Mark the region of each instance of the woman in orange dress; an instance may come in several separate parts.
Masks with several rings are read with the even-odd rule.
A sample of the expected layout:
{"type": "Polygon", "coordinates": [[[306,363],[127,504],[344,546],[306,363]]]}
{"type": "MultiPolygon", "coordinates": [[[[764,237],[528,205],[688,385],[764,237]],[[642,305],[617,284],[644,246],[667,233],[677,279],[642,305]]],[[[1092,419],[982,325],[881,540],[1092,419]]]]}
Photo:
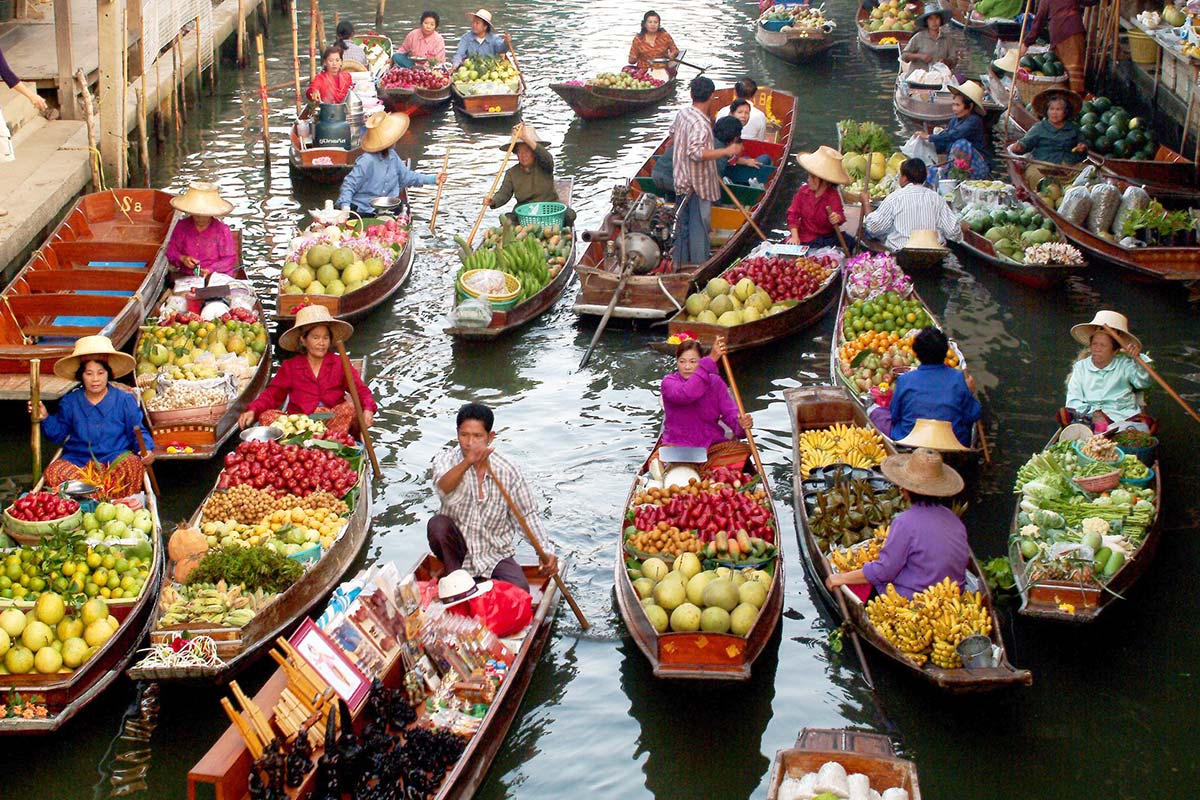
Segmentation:
{"type": "Polygon", "coordinates": [[[642,20],[640,33],[634,37],[628,59],[629,63],[643,69],[650,69],[654,60],[664,58],[675,58],[680,52],[669,33],[661,27],[661,19],[655,11],[647,11],[642,20]]]}

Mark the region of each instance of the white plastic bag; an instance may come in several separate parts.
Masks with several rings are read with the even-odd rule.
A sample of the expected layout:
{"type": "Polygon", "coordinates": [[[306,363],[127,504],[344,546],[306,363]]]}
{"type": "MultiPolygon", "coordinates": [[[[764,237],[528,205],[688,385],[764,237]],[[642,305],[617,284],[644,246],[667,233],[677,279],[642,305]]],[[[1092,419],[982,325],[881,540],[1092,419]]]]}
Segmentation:
{"type": "Polygon", "coordinates": [[[822,764],[818,772],[815,790],[817,794],[826,793],[831,793],[840,798],[849,798],[849,792],[848,778],[845,768],[839,762],[832,761],[822,764]]]}
{"type": "Polygon", "coordinates": [[[907,791],[901,788],[889,788],[882,793],[882,800],[909,800],[909,795],[907,791]]]}
{"type": "Polygon", "coordinates": [[[870,792],[871,790],[869,777],[860,773],[855,773],[848,776],[849,800],[870,800],[870,792]]]}
{"type": "Polygon", "coordinates": [[[910,158],[918,158],[925,162],[927,166],[936,163],[937,157],[936,149],[926,138],[920,137],[914,134],[900,149],[902,153],[910,158]]]}
{"type": "Polygon", "coordinates": [[[493,310],[490,302],[484,298],[471,298],[459,303],[450,314],[450,323],[452,327],[462,327],[483,328],[489,326],[493,314],[493,310]]]}

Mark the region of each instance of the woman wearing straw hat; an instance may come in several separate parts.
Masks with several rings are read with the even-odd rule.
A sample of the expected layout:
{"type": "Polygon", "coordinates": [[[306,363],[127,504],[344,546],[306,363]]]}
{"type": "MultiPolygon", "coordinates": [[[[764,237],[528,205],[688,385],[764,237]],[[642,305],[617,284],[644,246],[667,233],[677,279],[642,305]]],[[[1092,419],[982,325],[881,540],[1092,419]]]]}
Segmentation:
{"type": "Polygon", "coordinates": [[[63,444],[61,456],[49,464],[43,472],[47,486],[55,487],[66,481],[84,479],[103,488],[110,498],[125,497],[142,490],[144,465],[153,459],[153,439],[144,424],[142,412],[133,393],[109,385],[111,380],[131,373],[136,365],[132,357],[115,349],[107,336],[85,336],[76,341],[72,354],[56,361],[54,373],[64,379],[78,381],[81,385],[60,398],[58,411],[50,416],[44,404],[39,403],[37,410],[43,430],[51,441],[63,444]],[[141,432],[147,454],[141,458],[134,455],[139,449],[136,430],[141,432]]]}
{"type": "Polygon", "coordinates": [[[377,112],[366,121],[367,131],[362,140],[363,155],[357,159],[351,171],[343,181],[337,201],[338,207],[351,209],[360,214],[375,214],[370,200],[381,197],[400,197],[406,188],[415,186],[444,183],[447,173],[441,171],[436,177],[408,169],[393,147],[409,128],[409,117],[403,113],[377,112]]]}
{"type": "Polygon", "coordinates": [[[1011,152],[1018,155],[1028,154],[1033,160],[1059,164],[1076,164],[1082,161],[1087,151],[1079,125],[1074,121],[1082,107],[1082,98],[1074,92],[1066,89],[1053,88],[1044,90],[1035,97],[1032,105],[1036,114],[1042,118],[1018,141],[1010,145],[1011,152]]]}
{"type": "Polygon", "coordinates": [[[950,169],[969,172],[970,179],[986,179],[991,173],[989,137],[984,122],[987,113],[984,103],[984,89],[975,81],[968,81],[958,86],[951,85],[946,88],[953,94],[952,107],[953,117],[947,126],[938,133],[918,132],[916,136],[927,139],[939,153],[947,153],[946,165],[933,169],[930,178],[931,185],[936,187],[939,179],[948,175],[950,169]]]}
{"type": "Polygon", "coordinates": [[[888,457],[881,466],[885,476],[899,487],[912,506],[892,519],[886,541],[877,559],[858,570],[830,575],[825,584],[832,591],[841,585],[870,584],[877,594],[886,594],[888,584],[893,585],[897,593],[908,598],[948,578],[963,587],[971,553],[966,529],[960,518],[944,503],[963,489],[963,479],[954,469],[944,464],[941,454],[931,449],[921,448],[909,454],[888,457]]]}
{"type": "Polygon", "coordinates": [[[899,57],[902,62],[921,65],[925,68],[940,61],[953,70],[956,62],[954,41],[944,28],[951,22],[951,10],[940,8],[936,3],[926,4],[923,14],[915,22],[916,32],[909,41],[899,57]]]}
{"type": "Polygon", "coordinates": [[[1058,420],[1062,426],[1078,422],[1089,424],[1098,433],[1103,433],[1114,423],[1127,423],[1121,426],[1151,432],[1155,421],[1140,410],[1138,393],[1151,386],[1152,378],[1136,359],[1141,352],[1141,341],[1129,331],[1128,320],[1123,314],[1107,310],[1099,310],[1090,322],[1073,326],[1070,333],[1074,339],[1087,347],[1078,357],[1067,383],[1066,407],[1060,410],[1058,420]]]}
{"type": "MultiPolygon", "coordinates": [[[[842,164],[842,156],[836,149],[823,145],[813,152],[802,153],[797,156],[797,161],[808,173],[807,181],[794,196],[787,213],[787,222],[790,232],[788,243],[803,244],[812,247],[835,247],[840,245],[836,230],[846,219],[838,186],[851,182],[842,164]]],[[[853,237],[847,236],[848,244],[853,237]]]]}
{"type": "Polygon", "coordinates": [[[468,58],[474,56],[500,56],[512,50],[511,36],[506,32],[502,37],[498,34],[493,33],[492,14],[486,9],[481,8],[475,12],[468,12],[467,16],[471,23],[472,31],[460,38],[453,61],[453,66],[457,67],[468,58]]]}
{"type": "Polygon", "coordinates": [[[207,182],[193,182],[184,194],[171,198],[171,205],[177,210],[188,215],[176,223],[167,247],[167,258],[170,265],[179,271],[200,276],[215,272],[230,275],[236,272],[240,260],[233,234],[230,229],[220,218],[230,213],[233,208],[232,204],[223,198],[215,184],[207,182]]]}
{"type": "MultiPolygon", "coordinates": [[[[279,344],[282,349],[301,354],[285,361],[267,386],[239,417],[238,424],[243,428],[252,424],[257,417],[260,424],[269,424],[283,412],[279,411],[284,401],[288,401],[286,413],[312,414],[321,411],[333,411],[334,418],[326,423],[327,430],[348,431],[354,419],[353,402],[347,398],[344,368],[337,353],[333,349],[333,342],[345,342],[354,331],[349,323],[333,318],[325,306],[311,305],[299,309],[292,327],[280,336],[279,344]]],[[[354,385],[363,409],[365,425],[370,428],[377,405],[370,390],[352,366],[354,385]]]]}

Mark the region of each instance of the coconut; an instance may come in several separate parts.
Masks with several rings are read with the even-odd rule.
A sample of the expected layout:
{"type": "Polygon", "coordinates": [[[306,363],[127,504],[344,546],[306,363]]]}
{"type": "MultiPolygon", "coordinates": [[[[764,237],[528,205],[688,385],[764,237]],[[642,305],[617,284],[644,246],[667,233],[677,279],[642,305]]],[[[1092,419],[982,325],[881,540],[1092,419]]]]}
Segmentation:
{"type": "Polygon", "coordinates": [[[717,295],[710,303],[707,309],[718,317],[730,311],[734,310],[734,306],[732,298],[728,295],[717,295]]]}
{"type": "Polygon", "coordinates": [[[747,277],[740,279],[734,288],[734,293],[737,298],[744,302],[755,292],[757,288],[752,279],[747,277]]]}
{"type": "Polygon", "coordinates": [[[751,630],[758,615],[758,609],[754,606],[748,603],[743,603],[736,606],[730,615],[731,619],[731,632],[736,635],[740,636],[744,636],[751,630]]]}
{"type": "Polygon", "coordinates": [[[705,607],[719,607],[731,612],[739,603],[739,597],[737,589],[730,578],[719,578],[709,583],[705,588],[702,594],[702,600],[705,607]]]}
{"type": "Polygon", "coordinates": [[[739,311],[730,311],[721,315],[717,320],[717,324],[727,327],[739,325],[743,322],[743,312],[739,311]]]}
{"type": "Polygon", "coordinates": [[[696,321],[700,323],[709,324],[717,324],[717,316],[712,310],[705,310],[696,316],[696,321]]]}
{"type": "Polygon", "coordinates": [[[670,616],[670,627],[672,631],[688,632],[697,631],[700,627],[702,612],[698,607],[690,603],[683,603],[673,610],[670,616]]]}
{"type": "Polygon", "coordinates": [[[703,610],[700,620],[700,629],[706,632],[717,633],[725,633],[729,631],[731,626],[730,613],[719,607],[710,607],[703,610]]]}
{"type": "Polygon", "coordinates": [[[730,290],[729,282],[719,277],[711,279],[706,285],[705,290],[710,298],[715,298],[721,295],[728,294],[730,290]]]}
{"type": "Polygon", "coordinates": [[[706,293],[699,292],[689,295],[685,303],[685,308],[689,315],[696,316],[709,307],[710,299],[706,293]]]}

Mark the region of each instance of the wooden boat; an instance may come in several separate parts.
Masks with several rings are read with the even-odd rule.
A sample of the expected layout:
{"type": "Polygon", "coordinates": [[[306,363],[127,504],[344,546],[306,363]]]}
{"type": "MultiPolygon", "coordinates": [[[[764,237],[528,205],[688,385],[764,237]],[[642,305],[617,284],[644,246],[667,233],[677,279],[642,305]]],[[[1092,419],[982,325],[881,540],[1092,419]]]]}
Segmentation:
{"type": "MultiPolygon", "coordinates": [[[[248,403],[260,393],[267,383],[271,368],[272,344],[268,334],[266,346],[252,375],[222,413],[215,417],[209,409],[195,409],[202,414],[203,419],[187,418],[183,412],[173,411],[157,415],[147,411],[148,425],[155,443],[154,453],[157,460],[205,460],[213,458],[238,428],[237,419],[248,403]]],[[[265,311],[257,298],[253,309],[266,332],[270,328],[265,311]]],[[[164,292],[154,317],[162,316],[170,290],[164,292]]],[[[244,270],[239,268],[237,276],[240,280],[248,280],[244,270]]],[[[134,352],[140,348],[141,339],[134,352]]]]}
{"type": "MultiPolygon", "coordinates": [[[[863,602],[846,587],[839,587],[840,599],[827,589],[824,581],[833,572],[826,554],[822,553],[810,526],[804,498],[805,491],[800,470],[796,466],[793,473],[793,498],[797,532],[802,548],[804,565],[823,600],[835,616],[852,625],[860,639],[884,657],[939,688],[957,694],[980,692],[1031,684],[1032,676],[1028,671],[1015,669],[1008,661],[991,597],[984,577],[973,556],[967,570],[979,583],[979,590],[992,618],[991,641],[1001,649],[997,667],[944,669],[929,662],[919,668],[878,632],[868,618],[863,602]]],[[[793,464],[800,465],[799,437],[802,432],[838,424],[869,426],[870,422],[856,397],[840,386],[794,387],[785,391],[793,432],[793,464]]],[[[885,438],[885,450],[895,453],[894,445],[885,438]]]]}
{"type": "MultiPolygon", "coordinates": [[[[864,413],[872,401],[870,394],[861,394],[842,371],[839,350],[846,340],[842,332],[844,316],[847,308],[853,301],[846,292],[843,285],[832,341],[830,365],[831,383],[839,387],[845,387],[864,413]]],[[[944,460],[969,479],[983,457],[983,446],[979,436],[980,425],[976,425],[972,432],[972,440],[970,448],[965,451],[943,451],[944,460]]],[[[937,317],[914,289],[910,296],[919,302],[936,326],[941,327],[937,317]]],[[[960,367],[966,369],[967,365],[965,357],[954,340],[950,339],[949,345],[953,353],[957,355],[960,367]]],[[[888,446],[899,447],[892,438],[881,433],[888,446]]]]}
{"type": "Polygon", "coordinates": [[[904,789],[911,800],[921,800],[916,766],[910,761],[896,757],[891,741],[884,735],[844,729],[806,729],[801,732],[794,746],[777,752],[768,781],[768,800],[777,800],[781,783],[788,777],[800,778],[806,773],[818,771],[822,764],[832,761],[842,764],[847,774],[862,773],[870,778],[871,788],[879,792],[892,787],[904,789]]]}
{"type": "Polygon", "coordinates": [[[302,111],[299,118],[290,128],[289,173],[293,180],[305,180],[321,184],[340,183],[349,173],[358,157],[362,155],[361,141],[362,131],[352,129],[350,147],[317,147],[309,144],[313,135],[311,131],[306,139],[300,136],[301,124],[315,129],[317,104],[309,102],[302,111]]]}
{"type": "MultiPolygon", "coordinates": [[[[1026,165],[1036,163],[1043,175],[1069,184],[1082,168],[1047,164],[1043,162],[1031,162],[1027,159],[1008,156],[1008,169],[1012,184],[1044,215],[1052,220],[1065,237],[1087,254],[1104,260],[1143,276],[1164,280],[1190,281],[1200,278],[1200,246],[1152,247],[1129,248],[1094,234],[1083,225],[1077,225],[1058,213],[1026,180],[1026,165]]],[[[1108,181],[1123,191],[1129,183],[1121,179],[1109,177],[1108,181]]]]}
{"type": "Polygon", "coordinates": [[[1000,18],[987,18],[978,13],[972,0],[939,0],[940,7],[951,12],[953,24],[966,31],[978,34],[990,39],[1005,41],[1015,41],[1019,39],[1020,27],[1016,20],[1000,18]]]}
{"type": "Polygon", "coordinates": [[[903,67],[897,76],[894,94],[894,105],[898,113],[911,120],[937,125],[947,124],[953,117],[952,103],[954,94],[942,88],[911,84],[905,80],[905,71],[903,67]]]}
{"type": "Polygon", "coordinates": [[[587,120],[603,119],[621,116],[646,108],[657,106],[675,94],[678,63],[672,62],[672,68],[668,69],[669,77],[662,85],[646,89],[622,89],[592,84],[580,85],[576,82],[551,83],[550,88],[564,100],[580,118],[587,120]]]}
{"type": "Polygon", "coordinates": [[[870,12],[860,6],[856,16],[857,35],[860,43],[870,50],[882,54],[895,53],[898,58],[899,53],[907,44],[916,31],[880,31],[872,32],[868,31],[867,26],[870,21],[870,12]],[[894,43],[883,43],[883,39],[895,39],[894,43]]]}
{"type": "Polygon", "coordinates": [[[487,95],[464,95],[453,81],[450,85],[451,95],[455,108],[469,118],[476,119],[501,118],[514,116],[519,111],[522,98],[526,90],[525,80],[511,53],[506,53],[504,57],[511,62],[517,70],[520,84],[518,92],[487,95]]]}
{"type": "Polygon", "coordinates": [[[379,98],[388,112],[402,112],[413,118],[428,114],[451,103],[451,88],[449,83],[440,89],[408,88],[393,88],[379,89],[379,98]]]}
{"type": "MultiPolygon", "coordinates": [[[[1157,550],[1162,530],[1162,487],[1161,460],[1156,459],[1153,467],[1154,477],[1152,485],[1156,510],[1155,519],[1147,530],[1141,545],[1103,587],[1094,583],[1072,582],[1064,580],[1039,580],[1034,582],[1029,579],[1030,564],[1023,558],[1016,538],[1021,526],[1019,522],[1020,504],[1015,508],[1010,529],[1009,559],[1021,598],[1019,614],[1029,617],[1082,624],[1094,622],[1110,605],[1119,599],[1126,599],[1128,592],[1145,573],[1157,550]]],[[[1057,442],[1061,429],[1047,442],[1047,448],[1057,442]]]]}
{"type": "Polygon", "coordinates": [[[54,400],[73,388],[76,382],[55,376],[52,368],[58,359],[71,354],[76,339],[95,334],[107,335],[118,349],[130,344],[163,287],[168,269],[165,251],[176,217],[167,192],[145,189],[122,189],[83,195],[0,294],[0,400],[28,400],[30,388],[30,361],[39,359],[41,398],[54,400]]]}
{"type": "Polygon", "coordinates": [[[164,569],[164,553],[157,503],[147,475],[144,479],[145,505],[151,512],[154,524],[151,540],[154,546],[153,560],[140,597],[127,600],[108,600],[110,614],[119,620],[120,625],[115,634],[75,672],[47,675],[0,675],[0,696],[7,698],[15,691],[28,701],[36,694],[47,709],[47,716],[33,719],[15,718],[0,719],[0,735],[46,734],[57,731],[95,699],[119,677],[134,656],[135,650],[148,628],[164,569]]]}
{"type": "MultiPolygon", "coordinates": [[[[165,667],[134,665],[126,671],[135,680],[224,682],[230,680],[260,657],[281,634],[292,627],[299,618],[307,614],[332,591],[355,561],[366,542],[371,526],[370,497],[371,489],[369,465],[365,458],[359,472],[356,501],[341,535],[304,574],[299,580],[264,607],[244,626],[237,628],[195,621],[189,623],[159,627],[163,609],[155,608],[149,640],[154,644],[169,642],[186,631],[190,636],[208,635],[216,642],[217,653],[223,663],[217,666],[165,667]]],[[[199,524],[201,512],[199,507],[189,522],[193,525],[199,524]]]]}
{"type": "MultiPolygon", "coordinates": [[[[572,245],[566,261],[555,276],[540,292],[507,311],[493,311],[491,323],[486,327],[447,327],[444,332],[459,339],[468,340],[490,340],[498,338],[530,322],[551,308],[558,300],[574,278],[575,238],[572,229],[572,245]]],[[[574,179],[558,179],[555,184],[561,201],[569,207],[574,179]]]]}
{"type": "MultiPolygon", "coordinates": [[[[435,800],[466,800],[474,795],[487,773],[517,715],[550,634],[555,611],[561,596],[554,582],[541,573],[537,566],[524,565],[523,570],[529,582],[533,601],[533,618],[503,682],[481,723],[459,760],[448,772],[434,796],[435,800]]],[[[188,773],[189,796],[208,796],[214,793],[216,798],[240,798],[246,795],[252,758],[239,732],[231,725],[188,773]]],[[[276,670],[253,699],[258,707],[267,711],[273,708],[288,682],[283,670],[276,670]]],[[[434,579],[444,572],[442,564],[431,555],[426,555],[411,571],[420,582],[434,579]]],[[[398,659],[383,680],[386,685],[395,685],[402,681],[403,667],[398,659]]],[[[314,773],[310,772],[292,797],[309,797],[314,788],[314,773]]],[[[356,723],[364,723],[361,711],[356,713],[356,723]]],[[[314,764],[321,752],[319,746],[313,754],[314,764]]],[[[418,708],[419,716],[426,713],[423,705],[418,708]]],[[[565,565],[560,561],[560,569],[565,576],[565,565]]]]}
{"type": "MultiPolygon", "coordinates": [[[[704,283],[721,272],[754,231],[727,197],[712,206],[712,228],[713,252],[707,261],[667,273],[631,274],[624,283],[612,315],[616,318],[655,320],[674,314],[682,305],[693,285],[704,283]]],[[[792,147],[797,100],[793,94],[774,89],[762,89],[754,104],[760,108],[769,105],[781,123],[775,142],[745,140],[743,156],[750,158],[763,154],[769,155],[777,166],[763,189],[736,183],[730,186],[757,224],[763,223],[781,186],[780,180],[792,147]]],[[[576,266],[582,287],[573,310],[580,315],[599,316],[604,314],[620,281],[619,266],[606,260],[606,246],[609,240],[619,241],[622,215],[608,214],[600,231],[584,232],[583,239],[590,243],[576,266]]],[[[659,194],[651,176],[655,160],[672,144],[669,137],[663,141],[630,181],[620,203],[635,202],[642,194],[659,194]]],[[[714,96],[713,107],[720,108],[734,100],[733,89],[720,89],[714,96]]]]}
{"type": "MultiPolygon", "coordinates": [[[[760,346],[792,336],[821,320],[837,300],[841,282],[841,272],[839,268],[832,272],[816,292],[793,305],[787,310],[750,322],[730,327],[687,320],[687,311],[680,311],[668,321],[668,336],[676,336],[686,331],[698,338],[705,348],[710,348],[718,337],[724,337],[727,351],[731,354],[760,346]]],[[[649,345],[655,350],[673,355],[676,347],[660,339],[649,345]]]]}
{"type": "Polygon", "coordinates": [[[1045,289],[1062,284],[1071,275],[1084,270],[1085,265],[1035,265],[1020,263],[1004,257],[997,253],[991,241],[974,231],[968,229],[963,232],[963,242],[951,244],[969,253],[976,260],[984,264],[1004,277],[1026,286],[1037,289],[1045,289]]]}
{"type": "Polygon", "coordinates": [[[1195,164],[1167,146],[1160,144],[1153,160],[1120,159],[1092,154],[1092,160],[1099,160],[1101,173],[1141,186],[1161,201],[1194,204],[1200,201],[1200,185],[1195,164]]]}
{"type": "MultiPolygon", "coordinates": [[[[642,609],[639,596],[627,572],[627,554],[624,538],[624,517],[619,525],[614,562],[615,594],[619,613],[635,643],[650,663],[655,677],[698,680],[749,680],[753,664],[778,627],[782,612],[784,585],[784,555],[773,500],[770,509],[771,522],[776,534],[777,556],[774,560],[773,579],[754,625],[745,638],[731,633],[691,632],[657,632],[642,609]]],[[[649,469],[649,457],[636,476],[624,508],[631,508],[642,479],[649,469]]],[[[745,447],[747,479],[756,472],[745,447]]],[[[762,485],[771,497],[766,475],[761,475],[762,485]]],[[[651,453],[651,458],[658,449],[657,444],[651,453]]]]}
{"type": "Polygon", "coordinates": [[[786,29],[778,31],[768,30],[759,20],[755,25],[755,40],[764,50],[781,59],[793,64],[803,64],[813,60],[832,49],[836,42],[831,33],[823,29],[817,28],[786,29]]]}
{"type": "MultiPolygon", "coordinates": [[[[335,318],[354,323],[364,318],[394,295],[406,282],[411,272],[418,237],[415,224],[410,229],[407,241],[398,256],[388,265],[380,276],[363,285],[358,289],[340,296],[300,294],[284,294],[282,277],[277,287],[277,303],[274,317],[280,329],[291,325],[295,317],[295,308],[299,305],[321,305],[326,307],[335,318]]],[[[362,219],[364,228],[379,221],[373,218],[362,219]]]]}

